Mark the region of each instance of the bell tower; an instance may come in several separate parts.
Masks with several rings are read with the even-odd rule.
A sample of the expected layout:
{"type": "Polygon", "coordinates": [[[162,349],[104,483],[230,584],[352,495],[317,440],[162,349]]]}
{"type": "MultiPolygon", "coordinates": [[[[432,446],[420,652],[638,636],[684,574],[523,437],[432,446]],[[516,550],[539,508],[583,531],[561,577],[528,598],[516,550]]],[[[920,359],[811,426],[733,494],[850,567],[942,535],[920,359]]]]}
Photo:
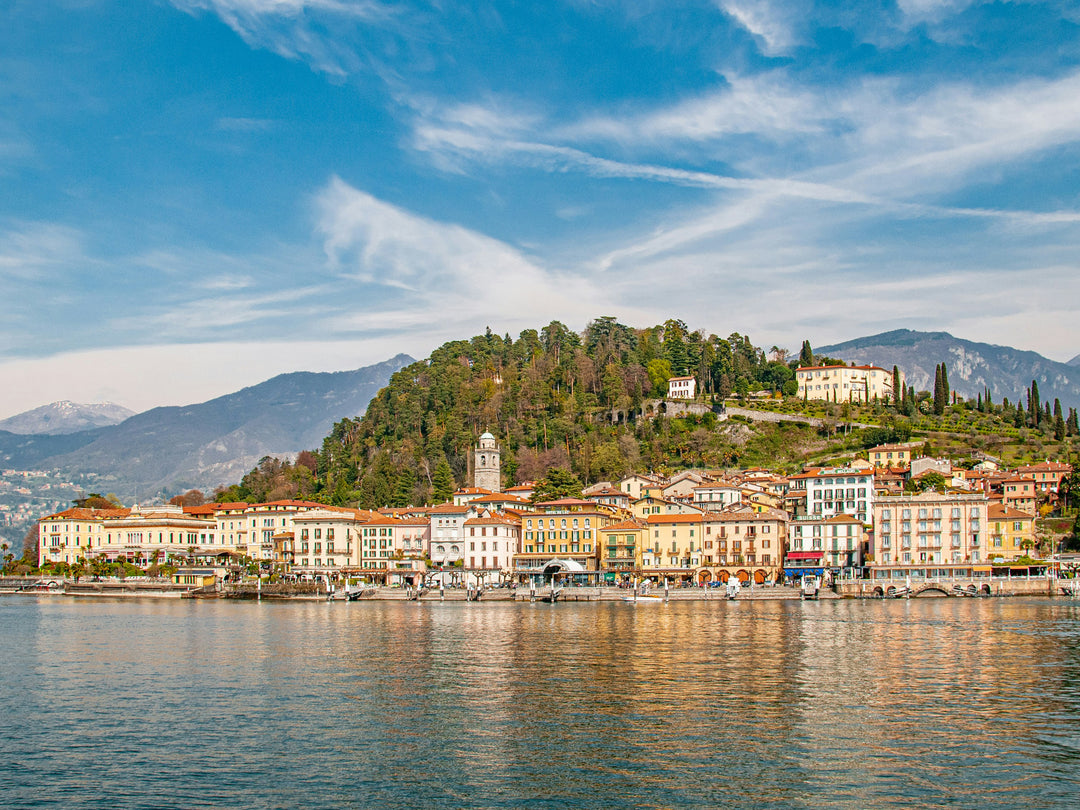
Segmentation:
{"type": "Polygon", "coordinates": [[[493,435],[489,432],[485,432],[480,436],[478,446],[474,449],[473,483],[475,487],[489,490],[493,492],[501,492],[501,452],[493,435]]]}

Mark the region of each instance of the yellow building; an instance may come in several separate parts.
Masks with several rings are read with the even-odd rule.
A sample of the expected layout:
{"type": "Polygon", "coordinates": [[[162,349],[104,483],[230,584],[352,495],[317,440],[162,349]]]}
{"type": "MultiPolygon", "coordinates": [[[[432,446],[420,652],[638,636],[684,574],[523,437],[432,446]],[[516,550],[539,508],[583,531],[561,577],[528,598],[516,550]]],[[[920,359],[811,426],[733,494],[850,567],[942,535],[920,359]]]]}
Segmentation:
{"type": "Polygon", "coordinates": [[[595,581],[599,573],[600,541],[602,530],[612,523],[618,522],[609,512],[586,500],[570,498],[536,504],[536,511],[525,513],[521,516],[521,552],[514,556],[514,575],[530,577],[573,574],[583,581],[595,581]]]}
{"type": "Polygon", "coordinates": [[[41,518],[39,526],[38,566],[48,563],[62,563],[73,564],[82,559],[88,559],[98,553],[94,548],[100,549],[103,535],[103,520],[127,516],[131,510],[125,508],[112,509],[73,508],[41,518]]]}
{"type": "Polygon", "coordinates": [[[1029,553],[1035,546],[1034,527],[1034,518],[1031,514],[1000,504],[993,503],[988,507],[989,537],[988,557],[992,562],[997,556],[1007,561],[1016,559],[1029,553]]]}
{"type": "Polygon", "coordinates": [[[911,448],[905,445],[888,444],[872,447],[868,452],[869,460],[875,469],[909,468],[912,456],[911,448]]]}
{"type": "Polygon", "coordinates": [[[614,573],[613,579],[620,574],[626,575],[641,569],[641,553],[647,533],[647,524],[634,520],[628,520],[606,526],[601,533],[601,569],[607,573],[614,573]]]}
{"type": "Polygon", "coordinates": [[[704,517],[702,513],[690,514],[661,514],[651,515],[646,519],[647,532],[642,551],[642,573],[651,578],[692,581],[702,562],[704,517]]]}

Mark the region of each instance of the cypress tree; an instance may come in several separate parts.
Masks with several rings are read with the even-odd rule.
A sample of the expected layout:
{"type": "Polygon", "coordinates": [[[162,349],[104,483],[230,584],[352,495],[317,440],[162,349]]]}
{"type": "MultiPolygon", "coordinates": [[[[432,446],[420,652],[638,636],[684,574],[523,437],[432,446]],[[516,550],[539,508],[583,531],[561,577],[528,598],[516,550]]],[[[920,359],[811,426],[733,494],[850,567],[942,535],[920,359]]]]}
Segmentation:
{"type": "Polygon", "coordinates": [[[935,365],[935,378],[933,394],[933,412],[937,415],[943,414],[945,405],[944,389],[942,375],[942,364],[935,365]]]}
{"type": "Polygon", "coordinates": [[[943,361],[941,364],[941,372],[942,392],[943,402],[946,407],[949,405],[951,397],[951,392],[948,380],[946,363],[943,361]]]}
{"type": "Polygon", "coordinates": [[[1022,402],[1017,402],[1014,418],[1014,427],[1018,428],[1023,428],[1026,424],[1025,414],[1023,404],[1022,402]]]}
{"type": "Polygon", "coordinates": [[[799,366],[805,367],[814,365],[814,355],[809,340],[804,340],[801,349],[799,359],[799,366]]]}
{"type": "Polygon", "coordinates": [[[977,397],[977,401],[976,410],[981,413],[984,410],[983,405],[982,393],[980,392],[977,397]]]}
{"type": "Polygon", "coordinates": [[[1053,419],[1055,440],[1060,442],[1066,437],[1066,427],[1060,400],[1056,398],[1054,404],[1054,410],[1053,419]]]}
{"type": "Polygon", "coordinates": [[[900,405],[903,395],[900,385],[900,373],[897,365],[894,364],[892,373],[893,381],[892,387],[894,404],[900,405]]]}
{"type": "Polygon", "coordinates": [[[1031,385],[1029,392],[1028,407],[1029,414],[1031,415],[1031,423],[1032,427],[1038,427],[1040,416],[1040,402],[1037,381],[1033,379],[1031,385]]]}
{"type": "Polygon", "coordinates": [[[1040,415],[1040,427],[1045,432],[1051,429],[1053,422],[1053,417],[1048,400],[1044,405],[1044,408],[1040,415]]]}
{"type": "Polygon", "coordinates": [[[1080,420],[1078,420],[1077,410],[1074,408],[1070,408],[1066,424],[1068,434],[1074,436],[1080,434],[1080,420]]]}

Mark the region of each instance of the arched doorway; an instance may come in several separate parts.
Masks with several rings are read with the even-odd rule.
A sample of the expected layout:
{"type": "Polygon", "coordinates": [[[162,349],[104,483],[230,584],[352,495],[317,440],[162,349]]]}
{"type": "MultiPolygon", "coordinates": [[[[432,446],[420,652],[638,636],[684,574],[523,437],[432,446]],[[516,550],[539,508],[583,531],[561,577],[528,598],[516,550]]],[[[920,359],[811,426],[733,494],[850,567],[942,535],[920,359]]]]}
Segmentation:
{"type": "Polygon", "coordinates": [[[698,573],[698,583],[703,586],[710,582],[712,578],[711,573],[706,569],[702,570],[698,573]]]}
{"type": "Polygon", "coordinates": [[[749,582],[750,578],[750,573],[745,570],[740,569],[736,574],[737,578],[738,578],[740,583],[745,585],[749,582]]]}
{"type": "Polygon", "coordinates": [[[767,577],[765,571],[760,569],[754,572],[754,582],[759,585],[763,585],[766,581],[767,577]]]}

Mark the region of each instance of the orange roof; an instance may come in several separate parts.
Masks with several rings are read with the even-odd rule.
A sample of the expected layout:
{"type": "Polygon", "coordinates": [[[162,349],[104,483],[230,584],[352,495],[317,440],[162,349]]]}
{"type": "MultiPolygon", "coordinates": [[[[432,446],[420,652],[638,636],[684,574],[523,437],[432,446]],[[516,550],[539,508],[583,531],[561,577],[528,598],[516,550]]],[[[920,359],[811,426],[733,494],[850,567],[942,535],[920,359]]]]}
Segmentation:
{"type": "Polygon", "coordinates": [[[83,520],[89,520],[124,517],[130,514],[130,508],[110,509],[96,509],[80,507],[74,507],[58,513],[46,516],[41,520],[54,519],[83,520]]]}
{"type": "Polygon", "coordinates": [[[465,521],[463,525],[505,525],[520,526],[519,520],[512,519],[504,516],[490,516],[488,517],[479,517],[471,518],[465,521]]]}
{"type": "Polygon", "coordinates": [[[452,504],[443,504],[431,507],[429,511],[431,515],[440,514],[464,514],[470,511],[471,506],[463,505],[459,506],[452,504]]]}
{"type": "Polygon", "coordinates": [[[635,531],[646,527],[644,523],[632,520],[627,520],[615,524],[611,524],[603,529],[604,532],[635,531]]]}
{"type": "Polygon", "coordinates": [[[989,519],[1010,520],[1018,520],[1023,519],[1030,520],[1034,520],[1034,516],[1030,514],[995,502],[988,507],[988,515],[989,519]]]}

